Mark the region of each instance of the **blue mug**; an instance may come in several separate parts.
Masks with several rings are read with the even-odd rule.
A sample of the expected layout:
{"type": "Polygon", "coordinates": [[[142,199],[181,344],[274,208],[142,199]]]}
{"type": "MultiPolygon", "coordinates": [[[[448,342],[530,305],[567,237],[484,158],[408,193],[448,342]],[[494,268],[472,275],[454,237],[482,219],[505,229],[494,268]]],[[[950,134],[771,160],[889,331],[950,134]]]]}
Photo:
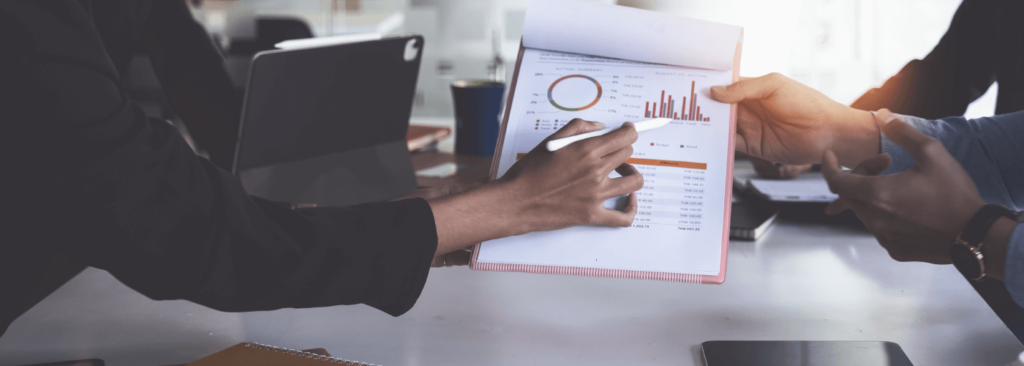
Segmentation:
{"type": "Polygon", "coordinates": [[[497,82],[474,80],[453,81],[451,87],[454,104],[456,121],[455,130],[455,153],[463,155],[488,156],[493,156],[495,150],[500,128],[503,99],[505,84],[497,82]]]}

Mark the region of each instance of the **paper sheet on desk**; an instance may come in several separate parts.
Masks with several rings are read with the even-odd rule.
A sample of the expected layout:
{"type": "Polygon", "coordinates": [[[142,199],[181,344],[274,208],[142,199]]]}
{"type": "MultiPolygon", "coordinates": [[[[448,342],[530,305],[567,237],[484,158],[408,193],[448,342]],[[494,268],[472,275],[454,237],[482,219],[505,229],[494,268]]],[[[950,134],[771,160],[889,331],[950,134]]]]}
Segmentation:
{"type": "Polygon", "coordinates": [[[523,40],[524,47],[663,64],[718,70],[732,70],[737,40],[742,40],[742,27],[733,26],[688,18],[684,21],[679,21],[655,12],[617,6],[568,0],[531,0],[524,25],[523,40]],[[563,14],[574,14],[565,18],[563,14]]]}
{"type": "Polygon", "coordinates": [[[739,160],[734,163],[733,182],[734,187],[742,191],[750,189],[772,201],[805,202],[831,202],[839,197],[830,191],[826,182],[820,172],[808,172],[795,179],[790,180],[770,179],[760,178],[749,160],[739,160]]]}
{"type": "Polygon", "coordinates": [[[757,179],[750,179],[749,186],[768,198],[773,201],[816,202],[831,202],[839,197],[830,191],[827,183],[820,172],[808,172],[795,179],[789,180],[757,179]]]}

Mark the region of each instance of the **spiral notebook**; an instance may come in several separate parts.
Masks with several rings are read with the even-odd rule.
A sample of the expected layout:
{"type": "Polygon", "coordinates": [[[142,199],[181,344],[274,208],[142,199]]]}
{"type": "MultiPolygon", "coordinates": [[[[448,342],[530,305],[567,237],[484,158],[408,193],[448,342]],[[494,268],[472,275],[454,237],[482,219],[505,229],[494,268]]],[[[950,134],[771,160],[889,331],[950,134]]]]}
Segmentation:
{"type": "MultiPolygon", "coordinates": [[[[638,213],[630,228],[615,228],[585,226],[547,232],[537,232],[489,241],[476,245],[470,267],[477,270],[612,277],[718,284],[724,282],[728,247],[736,106],[715,101],[708,95],[710,87],[737,81],[743,28],[644,10],[577,0],[533,0],[527,10],[523,35],[490,177],[500,178],[516,161],[574,118],[601,122],[613,129],[625,122],[667,117],[673,120],[664,127],[641,133],[629,162],[643,174],[646,183],[638,193],[638,213]]],[[[621,198],[604,202],[607,208],[621,207],[621,198]]]]}
{"type": "Polygon", "coordinates": [[[296,366],[323,366],[332,365],[355,366],[378,366],[372,364],[322,355],[309,352],[277,347],[252,342],[248,343],[241,343],[189,364],[185,366],[279,366],[283,365],[296,366]]]}

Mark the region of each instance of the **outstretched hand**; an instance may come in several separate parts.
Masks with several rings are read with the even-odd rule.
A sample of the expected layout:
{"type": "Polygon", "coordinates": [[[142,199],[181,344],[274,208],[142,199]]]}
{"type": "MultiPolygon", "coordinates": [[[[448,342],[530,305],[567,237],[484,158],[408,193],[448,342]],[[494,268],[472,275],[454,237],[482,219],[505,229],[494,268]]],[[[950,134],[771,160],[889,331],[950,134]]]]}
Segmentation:
{"type": "Polygon", "coordinates": [[[949,250],[951,244],[970,219],[985,203],[980,197],[974,183],[957,161],[947,152],[941,142],[921,133],[886,110],[878,111],[877,123],[886,136],[899,145],[913,157],[916,166],[903,172],[885,176],[869,176],[887,168],[892,161],[886,153],[861,163],[861,172],[869,175],[843,173],[840,169],[835,155],[830,150],[824,154],[822,172],[831,190],[841,198],[829,207],[829,213],[837,213],[847,207],[852,210],[894,259],[901,261],[921,261],[940,264],[950,263],[949,250]]]}
{"type": "Polygon", "coordinates": [[[723,103],[739,103],[736,142],[736,150],[757,158],[788,165],[818,164],[825,150],[834,150],[838,155],[842,164],[852,166],[878,153],[879,147],[878,132],[870,113],[853,109],[832,100],[811,88],[776,73],[756,78],[747,78],[726,87],[716,86],[711,88],[711,97],[723,103]]]}

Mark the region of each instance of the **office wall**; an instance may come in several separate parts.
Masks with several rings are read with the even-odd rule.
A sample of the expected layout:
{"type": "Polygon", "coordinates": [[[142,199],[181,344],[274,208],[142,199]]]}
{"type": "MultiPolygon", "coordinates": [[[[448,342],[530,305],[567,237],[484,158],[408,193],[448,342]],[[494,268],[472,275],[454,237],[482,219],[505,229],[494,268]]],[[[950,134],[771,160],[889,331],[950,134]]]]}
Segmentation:
{"type": "MultiPolygon", "coordinates": [[[[810,86],[843,103],[850,103],[866,90],[883,82],[910,60],[924,56],[940,39],[959,4],[957,0],[599,0],[605,3],[615,3],[744,26],[745,38],[741,73],[746,76],[756,76],[778,71],[810,86]]],[[[244,19],[255,14],[294,14],[308,20],[318,36],[372,30],[375,22],[394,12],[402,12],[405,22],[395,33],[417,33],[426,36],[426,46],[414,111],[415,116],[444,117],[453,114],[448,86],[456,78],[487,78],[489,66],[497,53],[508,66],[506,76],[511,76],[528,0],[306,0],[283,2],[264,0],[208,1],[204,7],[220,9],[200,15],[212,31],[228,33],[232,36],[245,35],[244,19]]],[[[968,116],[991,115],[996,103],[991,90],[968,110],[968,116]]]]}

